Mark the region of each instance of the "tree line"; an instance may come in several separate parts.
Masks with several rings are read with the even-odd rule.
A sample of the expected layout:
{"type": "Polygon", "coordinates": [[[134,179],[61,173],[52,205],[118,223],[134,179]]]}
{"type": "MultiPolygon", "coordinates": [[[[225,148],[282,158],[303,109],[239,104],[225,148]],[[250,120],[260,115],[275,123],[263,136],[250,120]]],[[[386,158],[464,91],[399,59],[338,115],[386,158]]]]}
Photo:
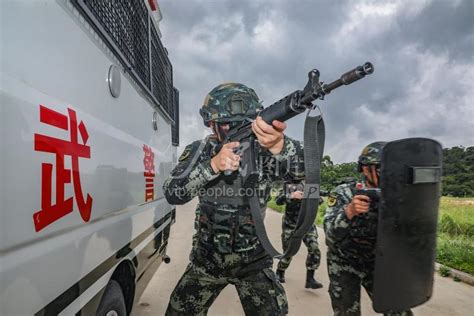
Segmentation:
{"type": "Polygon", "coordinates": [[[474,196],[474,146],[469,147],[457,146],[458,147],[447,148],[443,149],[443,195],[459,197],[470,197],[474,196]]]}
{"type": "MultiPolygon", "coordinates": [[[[442,191],[443,195],[447,196],[462,197],[470,197],[474,196],[474,146],[469,147],[457,146],[458,147],[447,148],[443,149],[443,168],[442,191]]],[[[353,162],[337,164],[333,163],[329,155],[323,156],[321,175],[322,190],[331,190],[339,184],[352,178],[360,180],[360,175],[357,170],[357,162],[353,162]]]]}

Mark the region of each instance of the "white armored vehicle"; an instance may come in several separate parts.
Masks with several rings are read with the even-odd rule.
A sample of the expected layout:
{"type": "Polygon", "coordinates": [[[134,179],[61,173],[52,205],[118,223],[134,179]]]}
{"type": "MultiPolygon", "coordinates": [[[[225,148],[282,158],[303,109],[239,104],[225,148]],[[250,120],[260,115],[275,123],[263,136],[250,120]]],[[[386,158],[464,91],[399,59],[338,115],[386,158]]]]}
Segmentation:
{"type": "Polygon", "coordinates": [[[1,1],[0,157],[0,315],[128,315],[147,282],[162,261],[169,261],[166,251],[170,229],[175,217],[175,209],[165,201],[162,185],[175,164],[178,141],[178,92],[173,86],[172,66],[161,42],[158,24],[161,16],[156,0],[51,0],[17,1],[1,1]]]}

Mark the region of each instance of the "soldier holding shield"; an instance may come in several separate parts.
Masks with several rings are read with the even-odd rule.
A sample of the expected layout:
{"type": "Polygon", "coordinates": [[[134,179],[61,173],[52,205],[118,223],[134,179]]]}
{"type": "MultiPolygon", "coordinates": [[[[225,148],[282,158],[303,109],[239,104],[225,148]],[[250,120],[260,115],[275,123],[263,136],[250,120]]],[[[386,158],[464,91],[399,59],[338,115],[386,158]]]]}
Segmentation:
{"type": "MultiPolygon", "coordinates": [[[[373,294],[375,255],[375,246],[377,234],[378,205],[367,196],[361,194],[355,195],[356,183],[339,185],[328,197],[328,206],[324,220],[324,226],[328,248],[327,258],[330,281],[329,289],[334,315],[361,315],[360,302],[360,288],[362,284],[371,298],[373,294]]],[[[364,148],[358,160],[359,170],[362,174],[364,179],[365,188],[379,188],[381,154],[386,142],[374,142],[364,148]]],[[[412,315],[412,311],[408,310],[398,313],[390,312],[385,315],[412,315]]]]}

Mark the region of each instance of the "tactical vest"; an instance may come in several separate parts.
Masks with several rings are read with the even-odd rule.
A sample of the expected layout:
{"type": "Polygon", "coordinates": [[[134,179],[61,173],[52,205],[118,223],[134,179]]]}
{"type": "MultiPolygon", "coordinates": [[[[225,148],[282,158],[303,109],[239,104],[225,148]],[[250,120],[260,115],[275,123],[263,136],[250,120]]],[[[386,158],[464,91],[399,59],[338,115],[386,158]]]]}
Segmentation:
{"type": "Polygon", "coordinates": [[[351,227],[349,235],[346,239],[346,243],[348,243],[344,245],[344,250],[351,252],[358,256],[365,257],[371,257],[375,254],[375,250],[377,233],[377,227],[378,215],[376,210],[370,209],[368,213],[362,214],[358,216],[353,217],[351,224],[351,227]]]}
{"type": "MultiPolygon", "coordinates": [[[[344,253],[352,255],[359,258],[362,257],[372,257],[375,253],[375,249],[377,233],[378,213],[377,205],[371,204],[369,210],[369,212],[353,217],[351,221],[351,226],[348,235],[338,243],[338,246],[344,253]]],[[[354,192],[355,186],[351,186],[351,191],[354,192]]]]}
{"type": "MultiPolygon", "coordinates": [[[[228,176],[222,175],[206,185],[206,192],[201,192],[199,197],[200,201],[199,230],[199,239],[202,244],[213,248],[220,253],[227,254],[234,252],[243,252],[255,249],[258,243],[258,239],[255,232],[255,227],[251,215],[246,193],[253,193],[251,192],[246,192],[242,186],[242,179],[237,171],[228,176]]],[[[262,216],[266,209],[262,208],[262,216]]]]}

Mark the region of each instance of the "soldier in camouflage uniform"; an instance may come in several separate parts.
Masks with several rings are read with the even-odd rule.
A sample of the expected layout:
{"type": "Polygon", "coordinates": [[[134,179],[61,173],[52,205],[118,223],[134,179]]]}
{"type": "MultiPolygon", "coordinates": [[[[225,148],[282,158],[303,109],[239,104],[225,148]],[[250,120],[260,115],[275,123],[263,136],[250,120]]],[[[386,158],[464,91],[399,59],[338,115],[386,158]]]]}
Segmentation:
{"type": "MultiPolygon", "coordinates": [[[[282,221],[282,243],[284,251],[287,249],[289,240],[295,229],[303,196],[304,188],[304,182],[300,181],[296,182],[286,181],[283,186],[283,190],[277,198],[275,203],[278,205],[286,204],[285,211],[282,221]]],[[[317,289],[322,287],[322,284],[315,280],[314,276],[315,270],[320,266],[320,252],[317,239],[319,238],[316,227],[314,224],[302,239],[308,250],[308,253],[306,261],[306,266],[307,272],[305,288],[317,289]]],[[[285,271],[291,263],[292,257],[288,258],[284,258],[279,261],[276,273],[277,277],[281,283],[285,283],[285,271]]]]}
{"type": "MultiPolygon", "coordinates": [[[[262,108],[257,96],[253,90],[241,84],[232,83],[219,85],[208,94],[200,111],[206,126],[210,127],[214,134],[202,141],[196,141],[186,147],[170,177],[165,181],[163,189],[169,204],[183,204],[198,196],[199,202],[196,212],[198,220],[190,262],[170,297],[166,315],[206,315],[209,308],[224,287],[230,284],[235,285],[246,315],[286,315],[288,308],[285,292],[271,268],[273,260],[264,250],[257,237],[247,198],[248,190],[242,191],[242,178],[238,171],[240,156],[235,153],[238,143],[221,144],[230,126],[255,117],[262,108]],[[230,170],[235,171],[228,175],[221,171],[230,170]]],[[[257,146],[260,172],[257,192],[262,212],[264,214],[270,191],[270,183],[276,179],[278,164],[290,164],[293,159],[303,159],[303,149],[300,143],[291,139],[283,134],[286,124],[274,120],[270,126],[258,116],[253,123],[252,128],[258,140],[257,146]]],[[[288,177],[301,177],[305,175],[290,171],[288,177]]]]}
{"type": "MultiPolygon", "coordinates": [[[[375,248],[377,228],[377,205],[370,202],[370,197],[363,195],[354,195],[355,188],[365,186],[369,188],[376,188],[379,184],[379,172],[382,149],[386,142],[374,142],[365,147],[359,157],[359,172],[363,173],[364,184],[348,183],[339,185],[330,194],[327,201],[328,206],[324,220],[324,226],[328,248],[327,259],[330,282],[329,290],[334,314],[339,316],[354,315],[361,315],[360,302],[360,290],[361,284],[371,297],[373,292],[373,277],[375,258],[375,248]]],[[[388,313],[385,315],[413,315],[410,310],[398,313],[388,313]]]]}

